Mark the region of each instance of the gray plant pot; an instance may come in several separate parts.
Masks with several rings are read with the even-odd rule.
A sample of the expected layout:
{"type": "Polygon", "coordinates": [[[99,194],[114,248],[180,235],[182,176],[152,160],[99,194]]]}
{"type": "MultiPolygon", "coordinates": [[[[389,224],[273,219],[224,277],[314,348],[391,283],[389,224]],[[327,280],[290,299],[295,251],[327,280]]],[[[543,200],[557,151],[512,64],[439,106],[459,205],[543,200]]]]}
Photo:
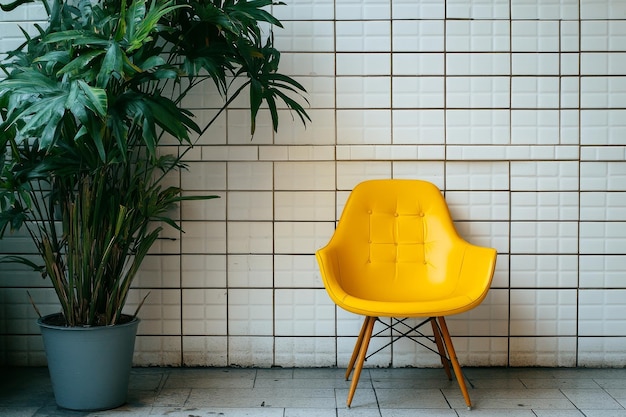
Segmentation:
{"type": "Polygon", "coordinates": [[[136,334],[139,321],[138,317],[127,323],[113,326],[83,327],[63,327],[47,324],[46,319],[52,316],[46,316],[37,321],[42,333],[53,390],[57,405],[63,408],[74,410],[104,410],[118,407],[126,402],[136,334]]]}

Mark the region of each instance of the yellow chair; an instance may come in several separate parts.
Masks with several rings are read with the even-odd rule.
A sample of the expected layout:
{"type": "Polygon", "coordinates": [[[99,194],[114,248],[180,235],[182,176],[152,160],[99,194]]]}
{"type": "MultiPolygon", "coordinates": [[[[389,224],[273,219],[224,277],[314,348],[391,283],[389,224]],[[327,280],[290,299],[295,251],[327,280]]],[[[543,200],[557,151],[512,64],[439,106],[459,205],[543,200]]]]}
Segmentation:
{"type": "Polygon", "coordinates": [[[431,183],[418,180],[390,180],[368,180],[357,185],[349,196],[334,234],[328,244],[315,253],[325,287],[331,299],[340,307],[365,318],[346,372],[346,380],[354,369],[353,378],[346,404],[350,406],[356,389],[375,323],[380,322],[389,328],[398,324],[405,324],[405,317],[424,317],[425,321],[392,338],[392,343],[401,337],[417,333],[435,344],[444,368],[451,381],[450,362],[467,405],[471,409],[471,402],[446,324],[444,316],[465,312],[479,305],[486,296],[492,280],[496,259],[496,249],[470,245],[457,234],[446,203],[439,189],[431,183]],[[428,322],[432,325],[433,337],[426,336],[417,329],[428,322]],[[391,325],[381,322],[379,317],[391,317],[391,325]]]}

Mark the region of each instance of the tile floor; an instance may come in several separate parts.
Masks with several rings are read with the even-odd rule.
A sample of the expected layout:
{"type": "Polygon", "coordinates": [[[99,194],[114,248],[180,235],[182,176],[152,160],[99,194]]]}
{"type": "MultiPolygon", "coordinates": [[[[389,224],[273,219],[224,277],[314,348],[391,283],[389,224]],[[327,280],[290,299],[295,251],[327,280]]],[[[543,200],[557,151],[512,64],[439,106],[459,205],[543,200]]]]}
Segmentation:
{"type": "Polygon", "coordinates": [[[346,408],[345,403],[349,383],[344,380],[342,369],[326,369],[144,368],[133,369],[128,403],[118,409],[92,413],[61,410],[55,404],[46,368],[0,368],[0,415],[13,417],[100,416],[239,417],[243,416],[258,417],[409,417],[478,416],[537,417],[626,417],[626,369],[518,368],[465,368],[466,376],[475,388],[469,388],[474,407],[468,412],[456,382],[448,381],[442,369],[364,369],[351,409],[346,408]]]}

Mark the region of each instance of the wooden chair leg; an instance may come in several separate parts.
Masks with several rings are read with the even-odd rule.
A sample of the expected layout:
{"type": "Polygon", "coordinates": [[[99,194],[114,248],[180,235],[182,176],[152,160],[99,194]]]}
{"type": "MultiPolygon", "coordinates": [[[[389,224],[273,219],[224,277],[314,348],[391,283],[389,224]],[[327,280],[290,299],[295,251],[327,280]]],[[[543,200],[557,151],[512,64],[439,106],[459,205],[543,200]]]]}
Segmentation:
{"type": "Polygon", "coordinates": [[[351,373],[354,367],[354,364],[356,360],[362,344],[364,335],[369,322],[372,317],[366,316],[364,320],[357,340],[350,360],[346,370],[345,379],[348,380],[351,373]]]}
{"type": "Polygon", "coordinates": [[[348,395],[346,403],[347,407],[350,407],[360,376],[363,365],[367,352],[368,347],[372,334],[374,325],[376,321],[376,317],[368,317],[366,320],[367,325],[361,341],[358,356],[356,360],[356,366],[354,370],[353,378],[348,395]]]}
{"type": "Polygon", "coordinates": [[[430,319],[435,340],[443,367],[449,380],[452,380],[452,376],[450,366],[446,353],[440,330],[436,322],[436,320],[434,317],[430,319]]]}
{"type": "Polygon", "coordinates": [[[446,323],[444,317],[438,317],[440,327],[447,351],[453,367],[456,377],[459,386],[466,403],[468,410],[471,409],[471,402],[462,371],[458,361],[446,323]]]}

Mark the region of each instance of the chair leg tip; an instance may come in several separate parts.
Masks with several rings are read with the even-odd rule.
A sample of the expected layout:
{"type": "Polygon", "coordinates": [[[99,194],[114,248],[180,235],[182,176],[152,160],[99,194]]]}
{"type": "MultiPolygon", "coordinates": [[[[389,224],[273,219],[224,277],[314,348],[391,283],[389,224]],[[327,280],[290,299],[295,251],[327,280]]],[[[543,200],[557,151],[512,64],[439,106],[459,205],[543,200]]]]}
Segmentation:
{"type": "Polygon", "coordinates": [[[467,410],[470,411],[472,410],[472,406],[467,406],[467,410]]]}

